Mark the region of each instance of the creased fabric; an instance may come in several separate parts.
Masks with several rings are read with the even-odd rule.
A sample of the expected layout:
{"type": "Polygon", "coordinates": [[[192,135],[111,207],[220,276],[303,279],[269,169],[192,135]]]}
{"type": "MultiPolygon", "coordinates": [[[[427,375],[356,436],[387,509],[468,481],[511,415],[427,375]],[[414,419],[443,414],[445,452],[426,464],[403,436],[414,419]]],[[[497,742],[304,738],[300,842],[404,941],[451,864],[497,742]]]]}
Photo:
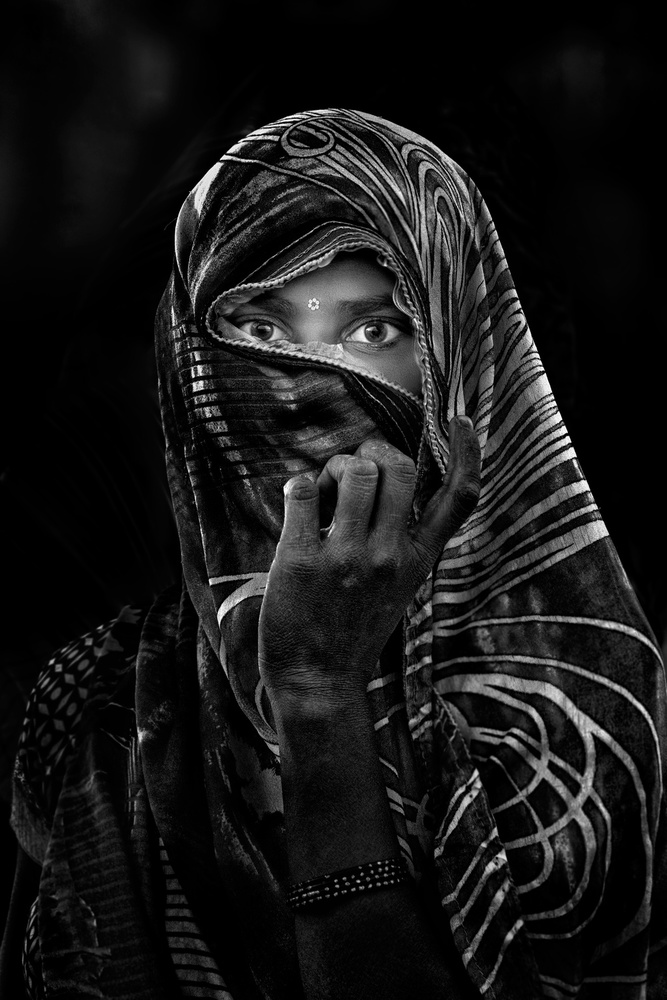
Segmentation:
{"type": "MultiPolygon", "coordinates": [[[[482,448],[482,491],[476,511],[451,542],[406,613],[403,630],[386,649],[369,689],[381,761],[400,848],[426,901],[440,907],[461,963],[482,996],[508,1000],[532,997],[638,1000],[644,996],[649,945],[667,935],[657,901],[665,888],[662,843],[665,685],[662,661],[594,503],[545,378],[492,220],[475,185],[455,163],[423,138],[381,119],[352,111],[326,110],[291,116],[248,135],[225,154],[187,198],[177,221],[175,267],[158,314],[157,352],[170,484],[180,538],[186,593],[158,604],[145,620],[136,663],[136,718],[142,786],[155,829],[217,970],[235,1000],[300,996],[292,920],[286,906],[279,750],[256,667],[257,617],[282,523],[284,481],[299,472],[319,470],[333,453],[354,451],[365,438],[379,433],[417,459],[416,518],[448,466],[448,419],[465,411],[473,420],[482,448]],[[307,273],[341,251],[370,250],[396,275],[398,299],[411,318],[424,376],[423,398],[317,352],[231,341],[214,322],[215,307],[307,273]]],[[[152,899],[151,889],[134,882],[138,900],[152,899]]]]}
{"type": "MultiPolygon", "coordinates": [[[[198,611],[214,647],[218,643],[233,687],[243,685],[232,654],[248,621],[253,621],[280,524],[279,488],[288,476],[320,464],[330,449],[351,450],[356,441],[331,440],[294,458],[296,427],[312,427],[299,410],[324,374],[312,366],[305,382],[290,350],[241,347],[222,342],[210,322],[212,304],[221,296],[247,293],[304,273],[335,251],[370,248],[394,270],[413,319],[424,368],[424,433],[419,465],[423,483],[432,460],[444,471],[448,461],[447,422],[456,411],[472,416],[483,449],[482,492],[478,508],[447,549],[407,615],[404,684],[411,731],[437,809],[434,853],[442,901],[471,978],[483,992],[503,995],[514,971],[535,957],[546,996],[573,996],[585,980],[622,981],[626,996],[641,995],[650,919],[656,835],[662,804],[664,682],[660,658],[623,574],[560,418],[525,321],[492,220],[472,181],[454,163],[416,135],[370,116],[329,110],[292,117],[254,132],[231,149],[192,192],[177,225],[177,269],[168,308],[182,363],[168,390],[193,436],[177,478],[181,501],[200,528],[197,539],[187,534],[185,565],[197,563],[198,611]],[[251,557],[238,530],[232,548],[208,502],[230,511],[232,490],[238,491],[237,511],[256,517],[251,557]],[[268,413],[258,429],[230,424],[229,398],[244,398],[244,417],[268,413]],[[279,421],[265,410],[282,391],[279,413],[290,412],[289,449],[278,435],[279,421]],[[227,391],[234,365],[244,367],[247,388],[227,391]],[[256,526],[260,518],[267,542],[262,552],[256,526]],[[253,468],[253,448],[265,450],[253,468]]],[[[254,712],[246,679],[245,712],[269,743],[272,738],[254,712]]],[[[168,446],[184,440],[168,430],[168,446]]],[[[373,690],[387,692],[380,677],[373,690]]]]}

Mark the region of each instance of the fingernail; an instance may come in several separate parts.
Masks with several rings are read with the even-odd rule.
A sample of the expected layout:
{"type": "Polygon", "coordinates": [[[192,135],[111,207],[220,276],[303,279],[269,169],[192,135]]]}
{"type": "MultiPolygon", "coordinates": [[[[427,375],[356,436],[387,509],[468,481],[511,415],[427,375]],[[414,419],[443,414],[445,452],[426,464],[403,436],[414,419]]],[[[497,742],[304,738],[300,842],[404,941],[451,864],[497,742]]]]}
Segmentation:
{"type": "Polygon", "coordinates": [[[461,426],[465,426],[471,429],[473,428],[473,423],[470,417],[465,414],[457,414],[456,419],[461,426]]]}
{"type": "Polygon", "coordinates": [[[286,482],[283,487],[283,491],[285,495],[289,494],[293,490],[304,484],[304,480],[311,481],[307,474],[302,473],[293,477],[286,482]]]}

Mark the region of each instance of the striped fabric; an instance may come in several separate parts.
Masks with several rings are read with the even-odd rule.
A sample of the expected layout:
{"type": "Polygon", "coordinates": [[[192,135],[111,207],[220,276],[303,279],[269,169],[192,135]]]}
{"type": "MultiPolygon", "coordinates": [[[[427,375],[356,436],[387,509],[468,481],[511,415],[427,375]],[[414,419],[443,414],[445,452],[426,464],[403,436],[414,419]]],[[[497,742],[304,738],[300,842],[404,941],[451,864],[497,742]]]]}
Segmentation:
{"type": "MultiPolygon", "coordinates": [[[[611,982],[620,997],[643,995],[657,830],[662,800],[664,681],[661,659],[620,566],[559,414],[523,314],[494,224],[475,185],[453,161],[421,137],[371,115],[328,109],[292,116],[253,132],[225,154],[188,197],[177,224],[177,268],[163,307],[162,386],[166,409],[175,415],[167,433],[177,517],[198,524],[200,541],[184,534],[200,618],[247,716],[274,753],[275,739],[263,715],[253,659],[244,665],[242,635],[252,634],[281,521],[280,487],[288,476],[320,466],[333,451],[350,451],[368,434],[368,423],[351,409],[352,396],[391,440],[393,434],[370,404],[382,379],[355,375],[353,367],[281,345],[246,346],[225,337],[213,319],[224,307],[327,263],[337,252],[371,248],[396,273],[401,305],[411,315],[424,373],[422,440],[419,456],[419,497],[427,495],[448,463],[447,421],[458,411],[471,415],[482,447],[482,492],[476,511],[450,544],[406,615],[404,676],[380,675],[369,692],[377,717],[378,741],[399,838],[418,878],[432,858],[441,901],[468,973],[483,995],[522,997],[534,962],[546,996],[603,995],[611,982]],[[418,769],[390,720],[407,711],[418,769]],[[324,394],[338,414],[334,427],[322,421],[324,394]],[[364,382],[367,397],[351,391],[351,379],[364,382]],[[177,364],[167,363],[174,343],[177,364]]],[[[414,420],[405,391],[385,386],[409,423],[414,420]]]]}
{"type": "MultiPolygon", "coordinates": [[[[279,749],[257,669],[257,624],[262,595],[283,522],[283,483],[297,472],[319,470],[332,454],[352,451],[377,432],[417,459],[416,518],[448,468],[448,419],[461,411],[472,417],[482,448],[482,493],[474,514],[446,547],[385,650],[369,687],[378,751],[398,841],[425,905],[444,913],[443,948],[452,944],[479,995],[497,1000],[640,1000],[645,996],[649,948],[667,940],[663,897],[667,872],[658,827],[664,820],[665,686],[662,662],[579,467],[531,338],[493,222],[474,183],[451,159],[415,134],[371,115],[329,109],[295,115],[259,129],[232,147],[191,192],[177,220],[175,268],[158,313],[156,341],[168,470],[182,553],[185,588],[162,597],[147,615],[136,644],[136,737],[114,693],[96,701],[49,821],[43,821],[46,889],[57,884],[57,858],[66,860],[94,917],[102,952],[82,971],[105,996],[229,996],[237,1000],[293,1000],[301,995],[292,916],[288,910],[279,749]],[[339,251],[370,250],[396,274],[398,303],[410,315],[424,376],[422,399],[326,353],[234,341],[216,320],[229,304],[324,265],[339,251]],[[109,872],[93,874],[89,858],[108,848],[109,872]],[[124,870],[128,879],[111,899],[108,880],[124,870]],[[137,961],[137,941],[148,957],[145,969],[137,961]],[[92,828],[80,828],[84,808],[92,828]]],[[[90,929],[87,909],[76,927],[90,929]]]]}
{"type": "Polygon", "coordinates": [[[165,901],[165,931],[169,950],[183,998],[204,998],[211,1000],[233,1000],[194,918],[175,871],[171,865],[164,843],[160,843],[160,860],[166,888],[165,901]]]}

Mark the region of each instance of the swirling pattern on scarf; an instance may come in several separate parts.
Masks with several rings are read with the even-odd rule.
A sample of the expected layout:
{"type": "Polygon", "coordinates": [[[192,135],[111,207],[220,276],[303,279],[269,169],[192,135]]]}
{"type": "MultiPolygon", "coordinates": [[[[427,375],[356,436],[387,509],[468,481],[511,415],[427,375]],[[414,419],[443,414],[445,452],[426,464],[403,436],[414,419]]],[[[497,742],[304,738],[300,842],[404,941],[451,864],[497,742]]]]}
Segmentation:
{"type": "Polygon", "coordinates": [[[665,878],[657,828],[664,817],[665,688],[661,658],[620,565],[572,448],[532,341],[492,219],[475,185],[455,163],[423,138],[374,116],[330,109],[295,115],[261,128],[234,145],[191,192],[176,223],[176,265],[158,314],[157,347],[168,466],[187,591],[180,608],[160,606],[147,618],[136,664],[139,753],[152,819],[235,1000],[299,996],[291,918],[285,906],[279,756],[256,669],[257,615],[282,523],[283,483],[298,472],[319,469],[334,452],[350,452],[377,430],[418,460],[416,513],[448,464],[447,421],[460,411],[472,417],[482,448],[482,492],[476,511],[453,539],[405,615],[402,672],[388,653],[368,690],[400,847],[417,881],[438,896],[466,971],[481,994],[506,1000],[535,996],[640,998],[644,995],[649,944],[656,922],[656,880],[665,878]],[[423,400],[366,372],[316,353],[228,341],[213,324],[213,305],[287,281],[329,261],[337,251],[370,249],[397,275],[397,300],[412,317],[424,375],[423,400]]]}
{"type": "MultiPolygon", "coordinates": [[[[529,939],[546,996],[570,996],[584,982],[623,981],[628,995],[640,995],[645,966],[657,827],[662,801],[663,678],[661,664],[574,455],[531,339],[492,220],[475,186],[449,158],[415,135],[371,116],[329,110],[299,115],[258,130],[233,147],[190,194],[177,226],[177,271],[166,303],[170,335],[162,359],[178,358],[166,381],[167,437],[188,585],[204,627],[249,718],[271,747],[252,668],[239,663],[239,649],[250,649],[261,593],[281,525],[281,484],[298,471],[319,467],[333,450],[350,451],[370,430],[362,412],[378,417],[377,396],[410,410],[405,394],[332,367],[272,349],[234,348],[216,339],[209,315],[218,296],[266,288],[328,261],[332,252],[371,247],[398,275],[402,301],[413,316],[424,369],[424,428],[419,471],[425,480],[430,455],[444,471],[448,459],[447,421],[457,411],[472,416],[483,450],[482,493],[476,512],[450,544],[407,616],[404,682],[410,729],[431,788],[429,807],[435,818],[434,852],[441,898],[469,973],[481,991],[497,990],[529,939]]],[[[370,696],[383,692],[376,708],[379,732],[400,698],[389,678],[378,677],[370,696]]]]}

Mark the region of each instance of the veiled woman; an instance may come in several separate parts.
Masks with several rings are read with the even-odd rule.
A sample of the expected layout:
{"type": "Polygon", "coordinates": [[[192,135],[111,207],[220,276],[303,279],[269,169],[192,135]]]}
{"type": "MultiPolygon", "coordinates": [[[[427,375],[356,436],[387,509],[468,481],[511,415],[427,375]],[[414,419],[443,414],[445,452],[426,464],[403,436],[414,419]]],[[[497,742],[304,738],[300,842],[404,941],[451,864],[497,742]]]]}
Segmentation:
{"type": "Polygon", "coordinates": [[[169,477],[182,554],[184,585],[68,647],[50,662],[33,694],[17,760],[14,825],[28,863],[19,897],[30,900],[25,966],[31,996],[293,998],[356,997],[639,998],[645,995],[650,948],[658,949],[665,930],[657,886],[665,887],[662,841],[665,688],[661,660],[574,455],[525,321],[492,220],[474,183],[441,151],[408,130],[363,113],[331,110],[295,115],[257,130],[230,149],[191,192],[177,220],[174,270],[157,315],[157,354],[169,477]]]}

